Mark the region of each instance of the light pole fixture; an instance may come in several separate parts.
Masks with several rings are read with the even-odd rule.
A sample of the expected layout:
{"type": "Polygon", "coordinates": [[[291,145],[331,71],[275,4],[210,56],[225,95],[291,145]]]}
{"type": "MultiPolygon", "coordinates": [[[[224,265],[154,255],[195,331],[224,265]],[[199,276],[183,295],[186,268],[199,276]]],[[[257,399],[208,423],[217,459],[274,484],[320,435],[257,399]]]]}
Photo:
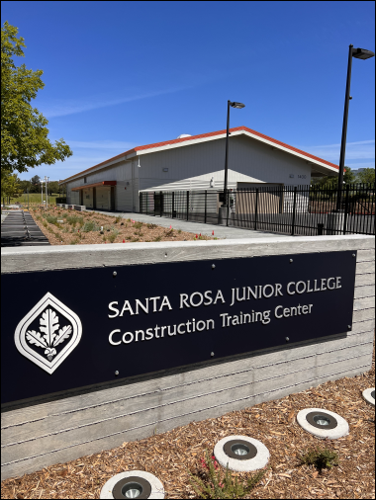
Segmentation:
{"type": "Polygon", "coordinates": [[[226,210],[226,224],[228,227],[229,209],[229,203],[227,186],[228,180],[228,144],[229,134],[230,112],[230,106],[237,109],[241,109],[245,107],[244,103],[236,102],[232,102],[228,99],[227,112],[227,122],[226,135],[225,158],[225,166],[224,189],[224,199],[226,210]]]}
{"type": "Polygon", "coordinates": [[[341,144],[340,156],[339,171],[338,187],[337,206],[337,211],[339,211],[341,206],[342,191],[343,185],[344,166],[345,158],[345,154],[347,129],[349,102],[351,100],[350,93],[351,72],[352,66],[352,57],[365,60],[375,56],[372,51],[360,48],[355,48],[350,43],[349,48],[347,74],[345,97],[344,113],[343,120],[341,144]]]}

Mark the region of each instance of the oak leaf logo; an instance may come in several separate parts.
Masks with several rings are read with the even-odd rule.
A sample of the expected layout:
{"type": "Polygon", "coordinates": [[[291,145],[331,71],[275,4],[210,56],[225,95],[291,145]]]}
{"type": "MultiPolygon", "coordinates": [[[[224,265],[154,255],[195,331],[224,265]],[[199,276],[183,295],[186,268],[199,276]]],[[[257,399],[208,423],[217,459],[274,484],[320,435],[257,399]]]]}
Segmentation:
{"type": "Polygon", "coordinates": [[[50,362],[57,353],[55,347],[66,340],[72,332],[72,328],[69,324],[60,329],[59,318],[56,313],[56,312],[49,308],[44,311],[41,316],[39,321],[40,323],[40,332],[36,332],[35,330],[29,330],[26,334],[26,338],[30,344],[36,345],[38,347],[44,349],[44,353],[50,362]],[[55,332],[59,329],[58,333],[55,332]]]}

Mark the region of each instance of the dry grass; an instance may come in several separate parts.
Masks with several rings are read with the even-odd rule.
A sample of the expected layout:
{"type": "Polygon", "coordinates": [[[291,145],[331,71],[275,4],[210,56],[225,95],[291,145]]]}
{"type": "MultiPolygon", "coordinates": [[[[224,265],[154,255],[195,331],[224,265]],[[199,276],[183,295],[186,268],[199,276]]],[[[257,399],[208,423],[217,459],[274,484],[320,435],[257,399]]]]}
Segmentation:
{"type": "MultiPolygon", "coordinates": [[[[375,498],[375,483],[374,476],[375,456],[374,409],[362,399],[361,393],[365,388],[374,387],[374,361],[372,370],[364,375],[325,383],[313,389],[294,394],[281,399],[268,402],[240,411],[235,411],[220,417],[192,423],[163,434],[134,442],[125,443],[117,448],[81,458],[64,464],[58,464],[19,478],[2,481],[2,498],[98,498],[102,487],[112,475],[128,470],[142,469],[155,474],[164,484],[167,498],[195,498],[187,470],[195,472],[206,449],[211,451],[218,440],[231,434],[243,434],[261,440],[271,452],[270,467],[263,479],[247,498],[277,498],[312,499],[317,498],[366,499],[375,498]],[[350,428],[349,436],[333,441],[320,441],[304,431],[296,422],[296,413],[306,407],[321,407],[338,413],[348,420],[350,428]],[[337,451],[339,458],[339,466],[323,470],[321,474],[312,466],[300,465],[300,455],[317,445],[337,451]]],[[[239,474],[242,479],[250,476],[245,473],[239,474]]]]}
{"type": "Polygon", "coordinates": [[[29,210],[38,226],[52,245],[93,244],[125,243],[134,242],[180,241],[193,241],[199,239],[205,240],[216,239],[216,238],[201,235],[178,230],[171,228],[164,228],[157,225],[138,222],[128,219],[91,212],[80,212],[72,210],[59,209],[55,208],[45,209],[38,208],[29,210]],[[99,230],[84,232],[84,224],[88,222],[95,222],[98,228],[103,227],[103,232],[99,230]],[[55,224],[48,221],[48,216],[62,220],[65,222],[55,224]],[[74,225],[68,222],[71,217],[75,217],[80,220],[74,225]]]}

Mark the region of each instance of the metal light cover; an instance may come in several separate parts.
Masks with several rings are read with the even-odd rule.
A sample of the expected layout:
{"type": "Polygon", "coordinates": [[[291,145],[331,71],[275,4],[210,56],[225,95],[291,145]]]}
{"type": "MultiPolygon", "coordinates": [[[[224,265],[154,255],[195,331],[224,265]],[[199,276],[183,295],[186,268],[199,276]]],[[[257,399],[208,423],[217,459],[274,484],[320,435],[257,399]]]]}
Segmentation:
{"type": "Polygon", "coordinates": [[[337,420],[331,415],[325,412],[318,411],[314,411],[307,414],[306,418],[309,423],[315,427],[319,429],[325,429],[329,430],[337,427],[337,420]]]}
{"type": "Polygon", "coordinates": [[[358,48],[353,48],[352,51],[352,56],[359,59],[363,59],[364,60],[369,58],[374,57],[375,54],[371,51],[366,49],[358,48]]]}
{"type": "Polygon", "coordinates": [[[238,102],[232,102],[231,101],[230,106],[237,109],[241,109],[245,107],[245,104],[238,102]]]}

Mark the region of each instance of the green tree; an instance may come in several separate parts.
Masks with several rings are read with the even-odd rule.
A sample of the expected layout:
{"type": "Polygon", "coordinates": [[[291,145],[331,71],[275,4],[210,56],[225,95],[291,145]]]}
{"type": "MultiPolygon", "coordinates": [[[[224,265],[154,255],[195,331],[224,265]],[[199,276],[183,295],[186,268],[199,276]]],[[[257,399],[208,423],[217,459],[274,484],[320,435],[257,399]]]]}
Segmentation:
{"type": "MultiPolygon", "coordinates": [[[[324,177],[320,179],[317,183],[315,183],[316,187],[318,185],[326,189],[337,189],[338,185],[338,176],[331,176],[329,177],[324,177]]],[[[351,184],[355,182],[356,182],[356,177],[350,167],[346,166],[345,165],[345,170],[343,179],[345,184],[351,184]]]]}
{"type": "Polygon", "coordinates": [[[63,161],[73,153],[63,139],[52,144],[48,138],[49,131],[47,127],[48,121],[37,109],[32,107],[30,103],[36,96],[38,91],[43,88],[44,84],[40,77],[44,73],[40,70],[34,71],[26,69],[25,64],[16,67],[12,56],[24,56],[23,50],[26,46],[22,37],[17,38],[18,28],[11,25],[6,21],[1,29],[1,171],[10,174],[15,171],[24,172],[31,168],[44,164],[53,164],[57,161],[63,161]]]}
{"type": "Polygon", "coordinates": [[[357,180],[362,183],[375,183],[375,169],[373,168],[365,168],[365,169],[357,173],[357,180]]]}
{"type": "Polygon", "coordinates": [[[8,202],[13,197],[18,197],[22,195],[23,191],[22,187],[20,183],[20,179],[18,178],[17,174],[2,174],[1,179],[1,195],[3,200],[3,204],[5,207],[5,198],[8,198],[8,202]]]}
{"type": "Polygon", "coordinates": [[[41,180],[39,176],[37,174],[30,179],[31,186],[30,187],[30,193],[35,193],[40,192],[40,184],[41,180]]]}

